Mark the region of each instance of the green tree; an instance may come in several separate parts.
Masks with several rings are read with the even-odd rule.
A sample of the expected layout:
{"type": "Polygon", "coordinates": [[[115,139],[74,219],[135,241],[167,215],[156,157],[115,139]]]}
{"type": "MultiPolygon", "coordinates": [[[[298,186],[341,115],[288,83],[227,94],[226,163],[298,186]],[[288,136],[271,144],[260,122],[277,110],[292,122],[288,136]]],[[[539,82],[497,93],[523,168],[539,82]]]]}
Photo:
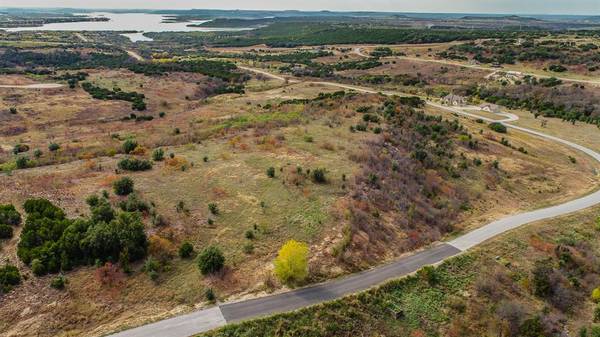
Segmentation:
{"type": "Polygon", "coordinates": [[[215,246],[209,246],[200,253],[198,257],[198,266],[202,274],[205,275],[217,272],[221,270],[224,266],[225,258],[223,254],[219,248],[215,246]]]}
{"type": "Polygon", "coordinates": [[[132,179],[128,177],[123,177],[113,183],[113,187],[115,194],[122,196],[128,195],[132,193],[134,188],[134,183],[132,179]]]}
{"type": "Polygon", "coordinates": [[[308,246],[304,243],[298,242],[294,240],[290,240],[282,246],[274,263],[276,276],[284,283],[288,284],[294,282],[301,282],[308,276],[308,246]]]}
{"type": "Polygon", "coordinates": [[[16,266],[10,265],[6,265],[0,268],[0,294],[9,292],[13,287],[18,285],[21,281],[21,276],[16,266]]]}
{"type": "Polygon", "coordinates": [[[180,246],[179,251],[179,256],[182,258],[188,258],[193,254],[194,250],[193,246],[192,244],[188,242],[185,242],[180,246]]]}

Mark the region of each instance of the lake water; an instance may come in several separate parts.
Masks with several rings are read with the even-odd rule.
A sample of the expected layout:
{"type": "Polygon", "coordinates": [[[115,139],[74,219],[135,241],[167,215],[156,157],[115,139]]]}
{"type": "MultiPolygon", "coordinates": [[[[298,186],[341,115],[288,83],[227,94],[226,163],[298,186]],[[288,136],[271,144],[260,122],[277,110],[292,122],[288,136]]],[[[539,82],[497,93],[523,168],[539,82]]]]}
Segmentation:
{"type": "Polygon", "coordinates": [[[132,13],[99,13],[79,14],[84,16],[109,18],[110,21],[57,23],[46,24],[40,27],[22,27],[6,28],[5,30],[10,32],[23,31],[135,31],[139,33],[133,33],[121,34],[134,41],[151,41],[151,39],[142,35],[146,32],[181,32],[198,31],[202,32],[219,31],[237,31],[248,30],[251,28],[242,28],[188,27],[188,25],[202,23],[208,21],[168,22],[163,22],[170,17],[154,14],[132,13]]]}

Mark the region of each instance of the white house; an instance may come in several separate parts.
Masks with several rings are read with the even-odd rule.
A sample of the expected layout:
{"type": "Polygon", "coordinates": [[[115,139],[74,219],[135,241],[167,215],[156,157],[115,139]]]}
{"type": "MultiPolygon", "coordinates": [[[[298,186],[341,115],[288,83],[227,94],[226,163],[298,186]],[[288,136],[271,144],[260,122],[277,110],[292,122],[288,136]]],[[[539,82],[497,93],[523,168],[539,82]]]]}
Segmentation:
{"type": "Polygon", "coordinates": [[[464,106],[466,103],[466,98],[458,95],[450,94],[442,98],[442,102],[444,105],[459,106],[464,106]]]}

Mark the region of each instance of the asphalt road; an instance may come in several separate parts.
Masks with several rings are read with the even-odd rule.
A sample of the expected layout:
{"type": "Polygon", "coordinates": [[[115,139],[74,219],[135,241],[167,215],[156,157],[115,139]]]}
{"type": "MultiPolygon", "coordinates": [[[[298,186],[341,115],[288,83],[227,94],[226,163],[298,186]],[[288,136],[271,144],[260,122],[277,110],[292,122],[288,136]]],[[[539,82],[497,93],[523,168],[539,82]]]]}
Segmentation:
{"type": "MultiPolygon", "coordinates": [[[[505,232],[532,222],[567,214],[600,204],[600,190],[581,198],[558,205],[506,217],[490,223],[445,243],[441,243],[401,258],[392,263],[324,283],[270,296],[236,302],[221,304],[215,307],[168,319],[112,335],[114,337],[148,337],[152,336],[171,337],[185,337],[210,330],[232,322],[237,322],[281,312],[290,311],[342,297],[349,294],[362,291],[391,279],[407,275],[425,266],[438,263],[469,249],[505,232]]],[[[585,153],[600,163],[600,154],[580,145],[536,131],[513,125],[507,123],[518,120],[518,116],[508,113],[501,113],[505,118],[499,121],[510,128],[569,146],[585,153]]],[[[480,118],[487,121],[498,121],[452,107],[443,106],[433,102],[427,102],[428,105],[473,118],[480,118]]],[[[353,86],[331,82],[312,82],[315,83],[366,92],[377,92],[372,89],[353,86]]],[[[285,78],[260,70],[245,68],[274,78],[285,80],[285,78]]],[[[404,95],[402,92],[386,94],[404,95]]]]}

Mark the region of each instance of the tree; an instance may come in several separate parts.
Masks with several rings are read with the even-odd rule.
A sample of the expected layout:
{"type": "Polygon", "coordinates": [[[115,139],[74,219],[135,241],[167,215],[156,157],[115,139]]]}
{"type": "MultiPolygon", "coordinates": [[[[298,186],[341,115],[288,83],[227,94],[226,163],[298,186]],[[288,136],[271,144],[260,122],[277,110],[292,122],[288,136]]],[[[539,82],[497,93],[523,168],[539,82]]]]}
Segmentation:
{"type": "Polygon", "coordinates": [[[507,133],[507,129],[505,125],[501,123],[497,122],[492,122],[494,123],[489,124],[489,128],[499,133],[507,133]]]}
{"type": "Polygon", "coordinates": [[[185,242],[180,246],[179,251],[179,256],[182,258],[189,258],[192,254],[194,250],[194,249],[192,244],[188,242],[185,242]]]}
{"type": "Polygon", "coordinates": [[[132,193],[134,187],[134,183],[132,179],[128,177],[123,177],[113,183],[113,187],[115,194],[122,196],[128,195],[132,193]]]}
{"type": "Polygon", "coordinates": [[[290,240],[282,246],[274,263],[275,269],[275,273],[282,282],[288,284],[292,282],[299,282],[305,279],[308,274],[308,246],[304,243],[298,242],[294,240],[290,240]]]}
{"type": "Polygon", "coordinates": [[[13,229],[11,226],[3,224],[0,224],[0,239],[8,239],[12,238],[13,234],[13,229]]]}
{"type": "Polygon", "coordinates": [[[10,265],[6,265],[0,268],[0,294],[9,292],[14,286],[18,285],[21,281],[21,277],[19,271],[16,266],[10,265]]]}
{"type": "Polygon", "coordinates": [[[203,250],[200,254],[198,258],[198,266],[202,274],[205,275],[217,272],[221,270],[224,266],[225,258],[219,248],[215,246],[209,246],[203,250]]]}
{"type": "Polygon", "coordinates": [[[15,226],[20,224],[21,222],[21,217],[20,215],[14,206],[15,205],[6,204],[8,205],[0,205],[0,224],[3,224],[15,226]]]}

